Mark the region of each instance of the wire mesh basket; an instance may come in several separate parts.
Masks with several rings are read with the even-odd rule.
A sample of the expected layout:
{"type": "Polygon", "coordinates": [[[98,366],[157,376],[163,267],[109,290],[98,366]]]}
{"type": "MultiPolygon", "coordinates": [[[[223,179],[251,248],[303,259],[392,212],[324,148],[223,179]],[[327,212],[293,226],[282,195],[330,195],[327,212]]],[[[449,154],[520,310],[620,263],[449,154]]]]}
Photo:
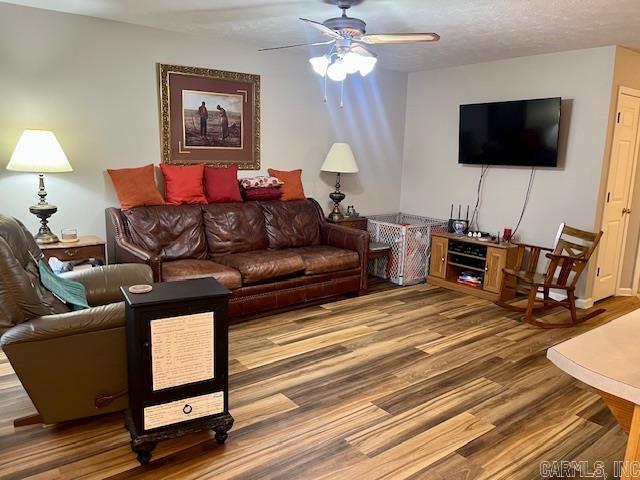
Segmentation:
{"type": "Polygon", "coordinates": [[[377,277],[388,280],[398,285],[409,285],[425,281],[428,272],[431,249],[431,232],[446,232],[448,224],[447,220],[438,219],[403,213],[368,216],[368,231],[372,241],[387,244],[392,248],[389,256],[377,258],[369,262],[369,273],[377,277]]]}

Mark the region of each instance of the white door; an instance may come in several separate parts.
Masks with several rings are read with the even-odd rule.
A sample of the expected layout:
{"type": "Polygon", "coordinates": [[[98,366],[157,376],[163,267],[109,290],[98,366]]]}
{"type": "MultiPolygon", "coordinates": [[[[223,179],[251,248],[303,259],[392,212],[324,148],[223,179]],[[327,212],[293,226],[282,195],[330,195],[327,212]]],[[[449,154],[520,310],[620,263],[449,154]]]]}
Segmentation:
{"type": "Polygon", "coordinates": [[[632,180],[635,172],[635,168],[638,131],[640,118],[640,98],[622,92],[618,99],[618,111],[614,130],[603,217],[602,227],[603,235],[598,250],[596,277],[594,288],[594,300],[599,300],[616,294],[623,250],[626,238],[632,188],[632,180]]]}

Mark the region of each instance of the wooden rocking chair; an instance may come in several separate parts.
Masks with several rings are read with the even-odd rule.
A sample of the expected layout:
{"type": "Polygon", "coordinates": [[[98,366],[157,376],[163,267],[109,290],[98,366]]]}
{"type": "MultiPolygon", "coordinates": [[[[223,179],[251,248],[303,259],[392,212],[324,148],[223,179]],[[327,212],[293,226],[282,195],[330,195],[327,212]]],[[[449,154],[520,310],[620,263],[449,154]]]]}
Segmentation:
{"type": "Polygon", "coordinates": [[[603,313],[606,309],[598,309],[578,319],[575,303],[575,287],[592,254],[600,241],[603,232],[593,233],[567,226],[563,222],[560,226],[553,249],[525,244],[518,244],[515,269],[503,269],[503,279],[500,297],[496,304],[507,309],[524,312],[523,320],[533,325],[543,328],[557,328],[574,326],[603,313]],[[533,312],[554,308],[560,306],[570,309],[571,323],[548,323],[533,318],[533,312]],[[525,308],[505,302],[509,288],[526,295],[528,299],[525,308]],[[545,256],[550,260],[545,273],[536,273],[541,251],[546,251],[545,256]],[[550,289],[562,290],[567,293],[565,299],[557,300],[550,297],[550,289]],[[543,296],[538,299],[538,293],[543,296]]]}

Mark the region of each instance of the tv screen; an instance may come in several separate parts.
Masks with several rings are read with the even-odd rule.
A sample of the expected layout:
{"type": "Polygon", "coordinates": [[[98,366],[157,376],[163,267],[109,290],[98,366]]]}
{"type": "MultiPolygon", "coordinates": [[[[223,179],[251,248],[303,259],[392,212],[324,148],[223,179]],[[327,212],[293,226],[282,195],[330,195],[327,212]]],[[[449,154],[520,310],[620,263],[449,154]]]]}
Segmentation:
{"type": "Polygon", "coordinates": [[[557,158],[561,97],[551,98],[478,104],[460,105],[459,155],[459,163],[467,164],[557,167],[557,158]]]}

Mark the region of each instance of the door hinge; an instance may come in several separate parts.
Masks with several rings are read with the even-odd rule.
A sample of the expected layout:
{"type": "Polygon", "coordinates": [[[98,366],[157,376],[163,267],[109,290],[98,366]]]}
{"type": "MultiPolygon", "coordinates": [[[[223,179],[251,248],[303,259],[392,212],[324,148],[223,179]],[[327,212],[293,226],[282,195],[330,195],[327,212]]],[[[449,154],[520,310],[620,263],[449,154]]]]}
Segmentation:
{"type": "Polygon", "coordinates": [[[620,118],[621,112],[618,112],[617,115],[617,123],[620,123],[620,118]]]}
{"type": "Polygon", "coordinates": [[[609,203],[610,199],[610,191],[609,193],[608,191],[607,196],[606,202],[609,203]]]}
{"type": "Polygon", "coordinates": [[[600,267],[598,267],[597,270],[597,276],[599,276],[600,272],[600,267]]]}

